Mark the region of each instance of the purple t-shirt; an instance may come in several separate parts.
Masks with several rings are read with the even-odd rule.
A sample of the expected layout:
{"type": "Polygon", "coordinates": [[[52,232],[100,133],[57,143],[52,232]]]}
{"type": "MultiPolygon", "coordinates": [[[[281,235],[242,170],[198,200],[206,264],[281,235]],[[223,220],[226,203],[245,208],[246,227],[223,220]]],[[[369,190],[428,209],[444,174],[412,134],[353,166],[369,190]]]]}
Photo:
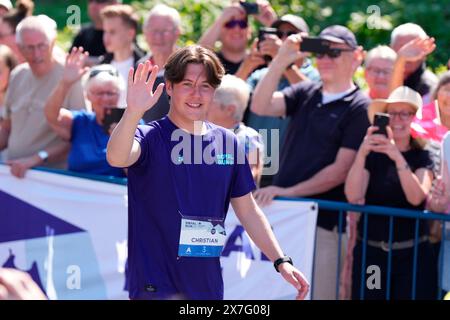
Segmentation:
{"type": "Polygon", "coordinates": [[[194,136],[184,132],[176,141],[170,141],[181,131],[167,116],[159,120],[138,127],[134,137],[141,145],[141,155],[137,162],[130,167],[128,173],[129,218],[128,243],[128,284],[130,299],[164,299],[176,297],[191,299],[223,299],[223,282],[219,258],[178,257],[181,223],[181,215],[188,216],[225,218],[229,206],[230,198],[243,196],[256,189],[245,155],[239,155],[236,136],[228,130],[206,122],[207,132],[204,136],[194,136]],[[205,163],[205,158],[198,160],[199,152],[196,148],[200,148],[202,154],[210,154],[215,161],[212,165],[205,163]],[[192,143],[181,148],[181,141],[192,143]]]}

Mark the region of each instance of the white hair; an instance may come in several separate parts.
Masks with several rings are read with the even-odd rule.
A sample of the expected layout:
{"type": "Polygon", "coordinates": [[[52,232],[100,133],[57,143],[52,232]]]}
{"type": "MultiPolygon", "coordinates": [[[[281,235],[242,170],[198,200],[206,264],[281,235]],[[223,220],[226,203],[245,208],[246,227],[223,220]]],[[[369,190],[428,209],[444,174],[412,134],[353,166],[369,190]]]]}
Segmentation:
{"type": "Polygon", "coordinates": [[[55,21],[46,15],[40,15],[36,16],[31,16],[27,17],[20,22],[17,26],[16,31],[16,41],[18,44],[22,44],[22,36],[24,31],[36,31],[40,32],[45,35],[49,43],[56,39],[57,31],[57,25],[55,21]]]}
{"type": "Polygon", "coordinates": [[[147,27],[151,17],[156,16],[160,16],[169,17],[172,21],[174,25],[174,27],[179,29],[181,26],[181,18],[179,12],[175,9],[164,4],[157,4],[149,11],[144,20],[143,27],[144,31],[147,27]]]}
{"type": "Polygon", "coordinates": [[[391,39],[390,43],[391,47],[394,45],[398,37],[405,36],[414,36],[423,39],[427,38],[428,36],[421,26],[418,25],[413,23],[406,23],[396,27],[392,32],[391,35],[391,39]]]}
{"type": "Polygon", "coordinates": [[[107,83],[111,83],[116,87],[119,92],[122,92],[125,88],[125,84],[123,80],[120,76],[114,76],[107,72],[100,72],[95,76],[91,78],[86,79],[84,87],[86,92],[90,92],[92,86],[97,85],[101,85],[107,83]]]}
{"type": "Polygon", "coordinates": [[[365,65],[368,66],[372,60],[377,58],[380,59],[384,59],[389,60],[393,62],[395,62],[395,61],[397,57],[397,53],[390,47],[386,45],[379,45],[369,51],[368,52],[365,58],[365,65]]]}
{"type": "Polygon", "coordinates": [[[236,106],[235,114],[234,115],[234,119],[238,121],[242,121],[243,116],[248,104],[249,97],[250,93],[249,87],[245,81],[233,75],[227,74],[222,79],[220,86],[216,89],[215,93],[214,100],[223,106],[228,105],[232,105],[236,106]]]}

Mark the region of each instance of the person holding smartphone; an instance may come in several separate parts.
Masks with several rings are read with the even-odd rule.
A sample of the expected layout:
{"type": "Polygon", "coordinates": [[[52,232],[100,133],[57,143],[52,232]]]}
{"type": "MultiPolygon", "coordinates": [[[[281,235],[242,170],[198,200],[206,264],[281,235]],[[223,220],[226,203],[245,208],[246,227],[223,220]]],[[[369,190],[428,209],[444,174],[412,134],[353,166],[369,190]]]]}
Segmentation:
{"type": "Polygon", "coordinates": [[[71,142],[71,147],[68,158],[68,169],[75,172],[118,177],[125,177],[124,170],[111,167],[106,160],[106,150],[109,134],[103,128],[103,119],[110,108],[117,107],[120,93],[124,86],[116,68],[111,65],[105,64],[96,66],[90,69],[85,86],[87,100],[91,103],[92,111],[74,111],[68,110],[69,106],[64,105],[65,98],[72,85],[81,79],[88,70],[84,65],[89,54],[81,48],[73,48],[67,57],[66,62],[61,80],[49,97],[45,106],[45,114],[48,124],[62,139],[71,142]]]}
{"type": "MultiPolygon", "coordinates": [[[[388,99],[374,99],[368,109],[369,118],[373,123],[376,111],[389,114],[389,124],[386,128],[386,135],[377,133],[380,128],[373,126],[369,127],[345,182],[345,194],[350,203],[385,206],[416,210],[424,210],[426,197],[430,191],[433,179],[432,162],[428,151],[423,149],[423,141],[411,137],[411,124],[415,114],[423,106],[420,94],[407,87],[399,87],[391,93],[388,99]]],[[[386,299],[386,291],[388,252],[392,253],[392,262],[390,299],[408,300],[412,298],[411,293],[413,273],[414,242],[416,219],[394,218],[393,223],[394,232],[391,247],[388,247],[390,217],[378,215],[368,215],[367,232],[366,266],[375,265],[381,268],[381,288],[374,290],[364,287],[364,299],[386,299]]],[[[416,279],[416,299],[435,299],[437,287],[436,266],[428,235],[427,223],[422,220],[419,224],[417,270],[415,275],[416,279]]],[[[359,219],[356,232],[357,241],[353,251],[352,299],[360,299],[361,273],[367,270],[361,270],[362,255],[363,219],[359,219]]]]}

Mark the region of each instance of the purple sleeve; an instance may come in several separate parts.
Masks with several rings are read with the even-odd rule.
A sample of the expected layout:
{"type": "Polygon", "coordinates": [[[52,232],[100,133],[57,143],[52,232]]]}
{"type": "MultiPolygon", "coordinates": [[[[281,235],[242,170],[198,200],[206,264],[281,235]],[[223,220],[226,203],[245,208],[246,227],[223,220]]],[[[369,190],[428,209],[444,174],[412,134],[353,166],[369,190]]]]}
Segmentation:
{"type": "Polygon", "coordinates": [[[141,151],[140,155],[138,159],[131,167],[137,167],[141,166],[146,163],[149,157],[148,156],[149,152],[148,135],[148,126],[145,126],[139,125],[136,130],[134,138],[140,145],[141,149],[141,151]]]}
{"type": "MultiPolygon", "coordinates": [[[[231,198],[235,198],[243,196],[251,192],[256,189],[256,187],[248,161],[245,155],[243,158],[245,162],[241,163],[238,161],[236,161],[233,179],[231,189],[231,198]]],[[[239,157],[236,158],[239,159],[239,157]]]]}

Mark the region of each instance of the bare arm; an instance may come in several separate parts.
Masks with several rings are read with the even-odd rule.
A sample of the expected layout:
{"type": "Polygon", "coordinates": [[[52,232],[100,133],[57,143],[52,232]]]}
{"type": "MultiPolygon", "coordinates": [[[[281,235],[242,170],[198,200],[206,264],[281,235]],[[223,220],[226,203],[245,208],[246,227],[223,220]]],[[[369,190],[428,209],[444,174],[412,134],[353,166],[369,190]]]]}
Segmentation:
{"type": "Polygon", "coordinates": [[[61,80],[52,93],[46,103],[44,111],[47,121],[54,131],[65,140],[70,140],[73,117],[71,112],[69,110],[62,108],[65,99],[69,91],[73,84],[80,80],[81,77],[86,73],[88,69],[85,65],[85,61],[89,54],[82,49],[84,48],[78,48],[74,47],[66,58],[63,75],[61,80]]]}
{"type": "Polygon", "coordinates": [[[370,177],[369,171],[365,169],[365,163],[366,157],[360,149],[350,170],[346,179],[345,186],[345,194],[349,203],[364,203],[366,193],[370,177]]]}
{"type": "Polygon", "coordinates": [[[71,136],[71,132],[73,117],[71,112],[67,109],[61,108],[65,98],[71,86],[67,86],[64,82],[60,82],[50,96],[46,103],[44,111],[47,121],[51,128],[61,137],[65,140],[70,140],[71,136]]]}
{"type": "MultiPolygon", "coordinates": [[[[273,262],[277,259],[284,256],[283,252],[275,236],[267,219],[264,214],[255,202],[251,193],[241,197],[231,199],[231,203],[237,216],[250,237],[266,256],[273,262]]],[[[297,299],[304,299],[309,289],[309,284],[303,275],[296,269],[288,263],[282,263],[279,267],[280,272],[285,279],[287,281],[293,285],[298,291],[297,299]]]]}
{"type": "Polygon", "coordinates": [[[275,116],[286,116],[286,106],[282,92],[275,91],[286,67],[303,56],[298,49],[301,42],[301,38],[299,34],[289,36],[284,42],[274,59],[270,65],[268,71],[257,85],[252,97],[251,110],[258,115],[275,116]]]}
{"type": "Polygon", "coordinates": [[[135,163],[139,158],[141,151],[140,144],[134,139],[135,131],[140,120],[146,111],[155,105],[162,93],[164,84],[159,84],[154,93],[152,90],[159,69],[156,65],[152,68],[148,60],[145,65],[140,63],[133,78],[134,68],[130,69],[128,77],[127,102],[127,108],[121,120],[114,129],[107,146],[107,160],[110,165],[116,167],[128,167],[135,163]],[[147,80],[149,72],[151,72],[148,82],[147,80]]]}
{"type": "Polygon", "coordinates": [[[245,13],[244,9],[237,4],[231,6],[224,9],[222,13],[214,22],[205,32],[198,41],[198,44],[202,46],[207,48],[214,49],[215,43],[219,40],[222,28],[225,23],[232,19],[245,19],[245,13]]]}
{"type": "Polygon", "coordinates": [[[288,196],[308,196],[325,192],[344,183],[350,168],[356,156],[356,151],[346,148],[340,148],[337,154],[335,162],[325,167],[312,177],[289,188],[286,190],[288,196]]]}

